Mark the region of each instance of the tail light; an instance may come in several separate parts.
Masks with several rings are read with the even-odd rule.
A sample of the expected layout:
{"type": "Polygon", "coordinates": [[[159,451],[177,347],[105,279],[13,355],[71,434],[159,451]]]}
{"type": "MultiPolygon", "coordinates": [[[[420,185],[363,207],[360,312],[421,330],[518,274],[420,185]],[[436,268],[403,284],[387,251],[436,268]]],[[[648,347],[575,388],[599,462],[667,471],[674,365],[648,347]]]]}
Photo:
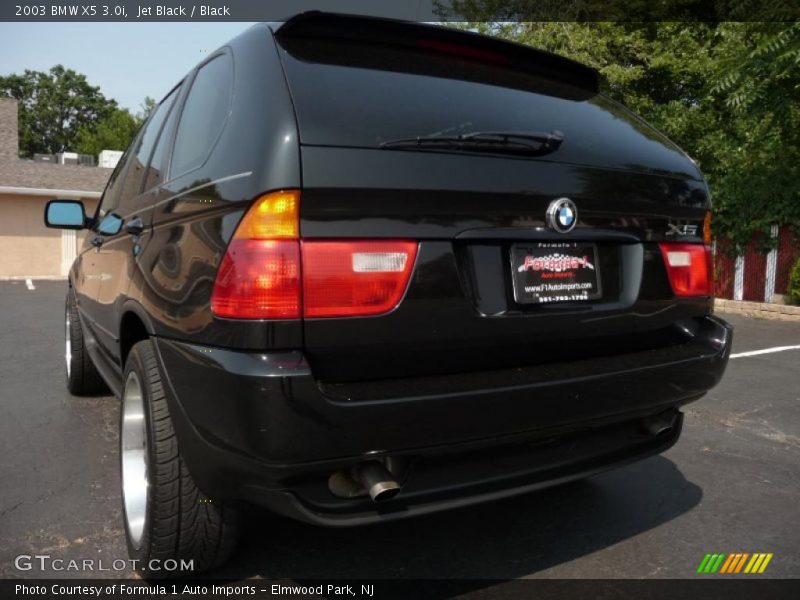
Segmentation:
{"type": "Polygon", "coordinates": [[[702,244],[684,243],[661,243],[660,247],[664,260],[671,286],[674,294],[680,297],[705,296],[712,294],[711,263],[711,247],[702,244]]]}
{"type": "Polygon", "coordinates": [[[219,267],[211,298],[212,312],[219,317],[241,319],[296,319],[302,317],[334,317],[375,315],[389,312],[398,305],[406,290],[417,252],[417,242],[404,240],[299,240],[299,190],[271,192],[259,198],[240,221],[219,267]]]}
{"type": "Polygon", "coordinates": [[[299,192],[294,190],[269,193],[259,198],[242,218],[229,244],[218,271],[211,298],[211,309],[216,316],[243,319],[295,319],[301,317],[301,272],[299,238],[299,192]]]}
{"type": "Polygon", "coordinates": [[[319,241],[305,239],[302,243],[304,310],[305,317],[331,317],[375,315],[388,312],[398,305],[406,289],[417,252],[417,243],[413,241],[397,240],[319,241]]]}

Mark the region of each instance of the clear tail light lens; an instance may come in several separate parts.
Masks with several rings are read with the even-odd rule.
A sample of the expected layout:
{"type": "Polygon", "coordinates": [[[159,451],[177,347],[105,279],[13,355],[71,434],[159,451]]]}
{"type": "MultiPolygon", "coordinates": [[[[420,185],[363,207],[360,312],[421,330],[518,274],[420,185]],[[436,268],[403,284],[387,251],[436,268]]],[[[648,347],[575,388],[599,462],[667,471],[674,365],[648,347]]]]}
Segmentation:
{"type": "Polygon", "coordinates": [[[674,294],[680,297],[707,296],[712,293],[711,260],[711,247],[702,244],[682,243],[661,243],[660,247],[664,260],[671,286],[674,294]]]}
{"type": "Polygon", "coordinates": [[[406,290],[417,252],[417,242],[404,240],[356,240],[350,241],[302,240],[304,317],[336,317],[376,315],[391,311],[399,304],[406,290]]]}

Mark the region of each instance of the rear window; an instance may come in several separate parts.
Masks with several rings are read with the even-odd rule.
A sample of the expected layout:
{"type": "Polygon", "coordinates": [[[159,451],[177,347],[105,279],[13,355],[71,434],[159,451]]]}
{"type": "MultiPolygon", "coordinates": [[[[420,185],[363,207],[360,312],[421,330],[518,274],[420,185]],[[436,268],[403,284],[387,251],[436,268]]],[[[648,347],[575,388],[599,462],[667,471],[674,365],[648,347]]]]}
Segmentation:
{"type": "Polygon", "coordinates": [[[282,56],[297,114],[302,144],[375,148],[388,141],[419,136],[449,136],[477,132],[516,131],[545,133],[557,130],[564,134],[564,141],[556,152],[546,155],[544,160],[629,168],[687,171],[687,160],[674,145],[623,108],[605,97],[538,76],[456,56],[337,40],[291,38],[281,40],[282,56]]]}

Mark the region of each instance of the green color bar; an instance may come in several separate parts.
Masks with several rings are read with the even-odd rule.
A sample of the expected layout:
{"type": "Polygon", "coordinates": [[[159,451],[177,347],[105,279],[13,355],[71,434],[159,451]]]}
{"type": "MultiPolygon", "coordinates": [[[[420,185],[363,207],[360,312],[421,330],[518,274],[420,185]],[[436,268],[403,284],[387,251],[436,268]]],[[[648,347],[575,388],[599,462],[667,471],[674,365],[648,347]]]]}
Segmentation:
{"type": "Polygon", "coordinates": [[[704,572],[704,570],[711,557],[711,554],[706,554],[704,558],[701,562],[696,572],[699,573],[704,572]]]}
{"type": "Polygon", "coordinates": [[[715,563],[714,564],[711,570],[711,573],[716,573],[721,565],[726,555],[725,553],[721,553],[720,552],[719,557],[715,563]]]}
{"type": "Polygon", "coordinates": [[[706,573],[710,573],[711,568],[716,561],[718,556],[718,554],[714,553],[711,557],[708,563],[707,563],[703,572],[706,573]]]}

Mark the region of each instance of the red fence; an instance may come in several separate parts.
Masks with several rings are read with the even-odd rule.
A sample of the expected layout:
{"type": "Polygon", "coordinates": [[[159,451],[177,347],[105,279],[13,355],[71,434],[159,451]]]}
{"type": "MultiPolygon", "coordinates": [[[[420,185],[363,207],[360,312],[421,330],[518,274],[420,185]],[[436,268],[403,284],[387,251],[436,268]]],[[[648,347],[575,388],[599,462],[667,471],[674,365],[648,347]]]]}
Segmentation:
{"type": "Polygon", "coordinates": [[[792,234],[789,227],[772,227],[772,236],[777,239],[777,247],[766,253],[762,251],[762,245],[757,238],[750,242],[741,256],[736,257],[731,244],[726,239],[718,239],[715,244],[715,295],[720,298],[772,303],[774,294],[786,294],[791,268],[800,255],[800,238],[792,234]]]}

